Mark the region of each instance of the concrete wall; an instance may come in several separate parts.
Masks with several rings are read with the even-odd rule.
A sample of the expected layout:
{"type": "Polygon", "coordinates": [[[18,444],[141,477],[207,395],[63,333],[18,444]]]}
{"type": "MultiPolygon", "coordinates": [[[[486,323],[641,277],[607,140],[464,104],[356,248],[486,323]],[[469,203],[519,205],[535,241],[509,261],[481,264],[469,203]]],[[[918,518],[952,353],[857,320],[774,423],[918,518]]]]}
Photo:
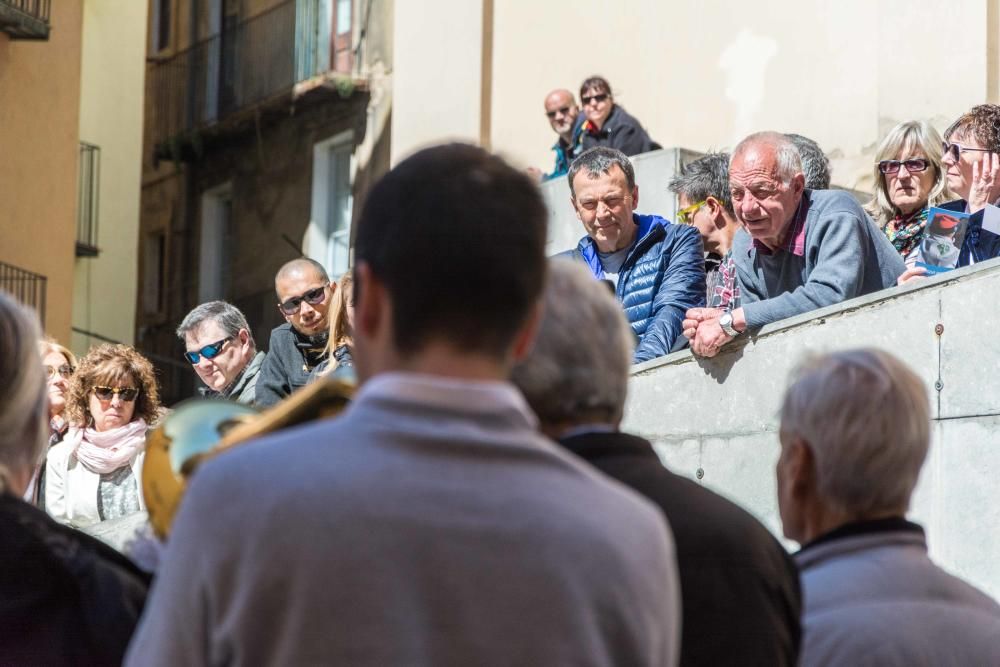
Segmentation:
{"type": "Polygon", "coordinates": [[[925,381],[932,403],[933,443],[911,506],[911,516],[926,527],[931,554],[941,565],[1000,599],[1000,487],[995,483],[1000,475],[1000,349],[992,341],[996,296],[1000,291],[1000,259],[928,279],[921,284],[886,291],[765,327],[759,335],[742,338],[713,360],[696,359],[687,350],[634,367],[624,428],[651,439],[665,464],[742,504],[779,536],[781,532],[775,491],[774,468],[779,453],[777,414],[790,370],[804,354],[862,346],[876,346],[901,355],[925,381]],[[939,323],[944,328],[940,336],[934,330],[939,323]]]}
{"type": "MultiPolygon", "coordinates": [[[[131,344],[133,340],[138,275],[135,254],[138,244],[144,79],[145,69],[147,5],[142,2],[123,3],[113,0],[88,0],[84,7],[79,131],[81,140],[99,146],[101,151],[98,233],[99,256],[95,258],[80,258],[76,260],[73,308],[73,327],[131,344]]],[[[80,355],[99,340],[74,332],[71,347],[80,355]]]]}
{"type": "Polygon", "coordinates": [[[80,0],[63,0],[52,4],[50,39],[46,41],[11,41],[5,33],[0,33],[0,203],[0,260],[47,277],[46,331],[64,343],[70,340],[71,300],[73,291],[77,193],[78,120],[80,95],[80,62],[82,12],[80,0]]]}
{"type": "Polygon", "coordinates": [[[492,50],[483,48],[481,0],[429,0],[399,4],[397,17],[406,34],[397,34],[398,66],[395,80],[398,110],[393,133],[394,157],[428,142],[458,136],[476,139],[476,121],[483,116],[483,79],[476,76],[485,54],[488,58],[489,144],[521,165],[551,169],[554,136],[542,111],[546,92],[560,86],[576,91],[584,78],[597,72],[610,80],[618,102],[639,119],[662,146],[684,146],[700,152],[729,148],[750,131],[766,129],[805,134],[816,139],[832,158],[834,183],[851,189],[870,190],[871,159],[877,142],[896,122],[917,118],[929,119],[940,129],[972,105],[997,99],[998,0],[964,0],[944,4],[933,0],[843,0],[791,0],[672,2],[637,0],[616,4],[600,0],[498,1],[493,3],[492,50]],[[960,30],[962,38],[941,42],[942,25],[960,30]]]}

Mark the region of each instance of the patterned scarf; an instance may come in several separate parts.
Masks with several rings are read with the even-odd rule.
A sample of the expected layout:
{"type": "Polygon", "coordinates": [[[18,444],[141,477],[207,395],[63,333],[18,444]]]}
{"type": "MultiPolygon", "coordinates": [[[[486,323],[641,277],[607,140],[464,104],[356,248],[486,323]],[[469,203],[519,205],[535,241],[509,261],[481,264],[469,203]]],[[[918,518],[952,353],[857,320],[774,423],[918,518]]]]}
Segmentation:
{"type": "Polygon", "coordinates": [[[70,428],[65,439],[78,460],[89,470],[98,474],[107,474],[129,464],[133,457],[145,448],[147,425],[143,419],[137,419],[123,426],[106,431],[99,432],[91,428],[82,429],[74,427],[70,428]]]}
{"type": "Polygon", "coordinates": [[[908,257],[918,244],[922,233],[926,225],[929,208],[925,207],[907,216],[898,215],[885,226],[885,233],[890,241],[903,258],[908,257]]]}

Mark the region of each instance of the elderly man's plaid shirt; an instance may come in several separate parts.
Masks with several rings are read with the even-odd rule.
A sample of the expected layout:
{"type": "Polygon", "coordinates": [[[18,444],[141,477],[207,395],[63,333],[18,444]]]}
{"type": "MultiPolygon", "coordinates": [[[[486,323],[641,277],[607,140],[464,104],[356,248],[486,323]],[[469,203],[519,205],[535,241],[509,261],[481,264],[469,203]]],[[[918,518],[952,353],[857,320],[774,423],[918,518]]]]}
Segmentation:
{"type": "Polygon", "coordinates": [[[707,285],[707,306],[714,308],[721,308],[727,311],[732,311],[740,306],[740,289],[737,281],[735,263],[730,250],[720,261],[716,269],[707,273],[706,277],[707,285]]]}

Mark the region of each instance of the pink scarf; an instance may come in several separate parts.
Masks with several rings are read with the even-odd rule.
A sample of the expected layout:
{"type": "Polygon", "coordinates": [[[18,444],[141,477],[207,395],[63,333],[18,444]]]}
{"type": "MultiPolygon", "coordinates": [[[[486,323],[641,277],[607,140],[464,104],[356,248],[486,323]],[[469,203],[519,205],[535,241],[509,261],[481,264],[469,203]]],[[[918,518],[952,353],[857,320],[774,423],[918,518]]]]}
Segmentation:
{"type": "Polygon", "coordinates": [[[144,449],[147,425],[144,420],[138,419],[123,426],[102,432],[90,428],[82,429],[71,427],[65,438],[76,457],[88,470],[98,474],[107,474],[127,465],[136,455],[144,449]]]}

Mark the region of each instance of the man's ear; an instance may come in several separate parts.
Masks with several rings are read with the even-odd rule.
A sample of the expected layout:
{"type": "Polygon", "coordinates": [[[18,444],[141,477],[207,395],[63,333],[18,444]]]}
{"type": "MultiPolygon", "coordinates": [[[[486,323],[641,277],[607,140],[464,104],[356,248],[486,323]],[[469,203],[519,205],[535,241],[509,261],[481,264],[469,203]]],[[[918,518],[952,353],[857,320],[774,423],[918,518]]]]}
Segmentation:
{"type": "Polygon", "coordinates": [[[792,178],[791,186],[795,194],[798,195],[802,194],[805,188],[805,177],[803,173],[798,173],[792,178]]]}
{"type": "Polygon", "coordinates": [[[632,203],[631,210],[634,211],[636,210],[639,202],[639,189],[637,185],[633,188],[632,197],[632,203]]]}
{"type": "Polygon", "coordinates": [[[714,227],[718,229],[722,229],[727,225],[727,221],[725,217],[725,210],[722,204],[715,197],[709,196],[706,200],[706,206],[712,219],[714,227]]]}
{"type": "Polygon", "coordinates": [[[815,459],[810,445],[800,436],[796,436],[788,445],[789,449],[787,453],[788,459],[788,473],[794,498],[803,498],[815,492],[816,484],[815,459]]]}
{"type": "Polygon", "coordinates": [[[543,300],[539,299],[531,309],[525,322],[516,335],[512,349],[512,360],[515,364],[525,359],[532,350],[537,334],[539,330],[544,312],[543,300]]]}
{"type": "Polygon", "coordinates": [[[360,261],[354,269],[355,293],[356,300],[354,306],[355,311],[354,322],[355,332],[370,338],[374,337],[382,324],[382,317],[383,303],[386,297],[384,286],[378,278],[372,273],[371,268],[365,261],[360,261]]]}
{"type": "Polygon", "coordinates": [[[246,329],[240,329],[237,336],[241,345],[245,346],[249,345],[251,338],[250,332],[246,329]]]}

